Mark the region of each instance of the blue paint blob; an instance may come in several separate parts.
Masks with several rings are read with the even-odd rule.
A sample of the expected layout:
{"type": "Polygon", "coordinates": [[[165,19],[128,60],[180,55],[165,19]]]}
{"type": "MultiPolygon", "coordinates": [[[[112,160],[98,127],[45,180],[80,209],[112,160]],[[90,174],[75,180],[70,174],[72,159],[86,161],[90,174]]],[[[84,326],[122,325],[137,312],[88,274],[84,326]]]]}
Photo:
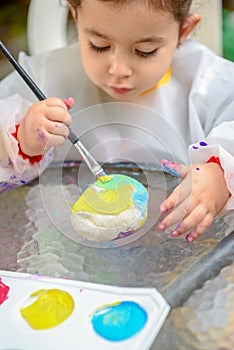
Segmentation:
{"type": "Polygon", "coordinates": [[[125,340],[133,336],[137,333],[142,330],[145,325],[147,321],[147,314],[145,310],[138,304],[134,302],[128,301],[124,301],[113,304],[105,305],[97,309],[92,316],[91,322],[94,329],[97,334],[107,340],[112,341],[120,341],[125,340]]]}
{"type": "Polygon", "coordinates": [[[194,149],[198,149],[200,147],[194,146],[191,147],[194,149]]]}

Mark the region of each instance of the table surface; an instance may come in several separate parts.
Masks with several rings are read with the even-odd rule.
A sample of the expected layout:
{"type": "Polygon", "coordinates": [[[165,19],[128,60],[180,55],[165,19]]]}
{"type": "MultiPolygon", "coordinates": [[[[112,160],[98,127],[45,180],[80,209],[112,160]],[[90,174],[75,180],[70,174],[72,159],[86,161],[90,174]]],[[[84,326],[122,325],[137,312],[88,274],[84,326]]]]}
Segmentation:
{"type": "Polygon", "coordinates": [[[123,245],[112,248],[89,246],[85,243],[78,243],[68,237],[76,237],[70,224],[69,209],[79,195],[79,187],[84,188],[92,179],[88,173],[76,164],[53,164],[40,178],[31,184],[12,191],[1,194],[0,209],[1,213],[0,236],[0,263],[1,269],[105,284],[129,287],[154,287],[162,294],[171,306],[172,310],[152,348],[156,350],[171,349],[175,350],[190,349],[233,349],[234,345],[233,327],[234,323],[234,272],[234,219],[233,212],[216,220],[210,229],[197,241],[191,244],[187,243],[184,237],[172,239],[169,234],[157,231],[158,211],[160,203],[178,182],[178,179],[154,169],[136,169],[127,165],[107,166],[106,171],[110,173],[120,173],[134,177],[148,187],[150,195],[149,208],[149,217],[146,224],[147,232],[136,240],[123,245]]]}

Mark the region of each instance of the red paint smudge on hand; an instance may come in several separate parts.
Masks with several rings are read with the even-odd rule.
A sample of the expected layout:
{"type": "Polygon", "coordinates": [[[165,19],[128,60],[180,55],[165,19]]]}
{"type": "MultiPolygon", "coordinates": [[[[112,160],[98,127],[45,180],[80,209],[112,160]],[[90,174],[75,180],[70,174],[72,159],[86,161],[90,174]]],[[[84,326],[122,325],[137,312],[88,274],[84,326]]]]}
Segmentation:
{"type": "Polygon", "coordinates": [[[2,282],[1,277],[0,279],[0,305],[4,303],[8,298],[8,293],[10,289],[10,287],[6,285],[2,282]]]}

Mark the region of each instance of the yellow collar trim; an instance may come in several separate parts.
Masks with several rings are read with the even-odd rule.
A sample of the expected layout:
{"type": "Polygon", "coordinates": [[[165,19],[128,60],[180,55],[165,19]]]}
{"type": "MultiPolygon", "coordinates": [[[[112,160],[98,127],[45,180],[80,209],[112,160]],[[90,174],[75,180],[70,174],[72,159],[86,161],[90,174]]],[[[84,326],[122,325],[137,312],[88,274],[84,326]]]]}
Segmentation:
{"type": "Polygon", "coordinates": [[[171,75],[171,69],[170,67],[161,79],[156,85],[149,89],[141,93],[140,96],[143,96],[157,89],[157,88],[166,84],[170,81],[171,75]]]}

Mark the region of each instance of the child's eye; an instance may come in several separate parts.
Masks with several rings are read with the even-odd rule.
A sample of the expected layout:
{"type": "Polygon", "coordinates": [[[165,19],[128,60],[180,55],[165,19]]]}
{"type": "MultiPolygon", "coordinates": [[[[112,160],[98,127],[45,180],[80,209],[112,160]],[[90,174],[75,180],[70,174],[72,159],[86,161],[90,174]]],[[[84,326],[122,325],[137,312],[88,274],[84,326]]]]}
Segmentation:
{"type": "Polygon", "coordinates": [[[150,57],[151,57],[157,54],[158,48],[155,49],[151,51],[147,52],[146,52],[136,49],[135,51],[137,54],[138,55],[145,58],[150,57]]]}
{"type": "Polygon", "coordinates": [[[110,47],[109,45],[107,46],[100,47],[95,45],[91,42],[89,42],[89,46],[92,47],[90,48],[99,53],[101,53],[107,51],[110,47]]]}

